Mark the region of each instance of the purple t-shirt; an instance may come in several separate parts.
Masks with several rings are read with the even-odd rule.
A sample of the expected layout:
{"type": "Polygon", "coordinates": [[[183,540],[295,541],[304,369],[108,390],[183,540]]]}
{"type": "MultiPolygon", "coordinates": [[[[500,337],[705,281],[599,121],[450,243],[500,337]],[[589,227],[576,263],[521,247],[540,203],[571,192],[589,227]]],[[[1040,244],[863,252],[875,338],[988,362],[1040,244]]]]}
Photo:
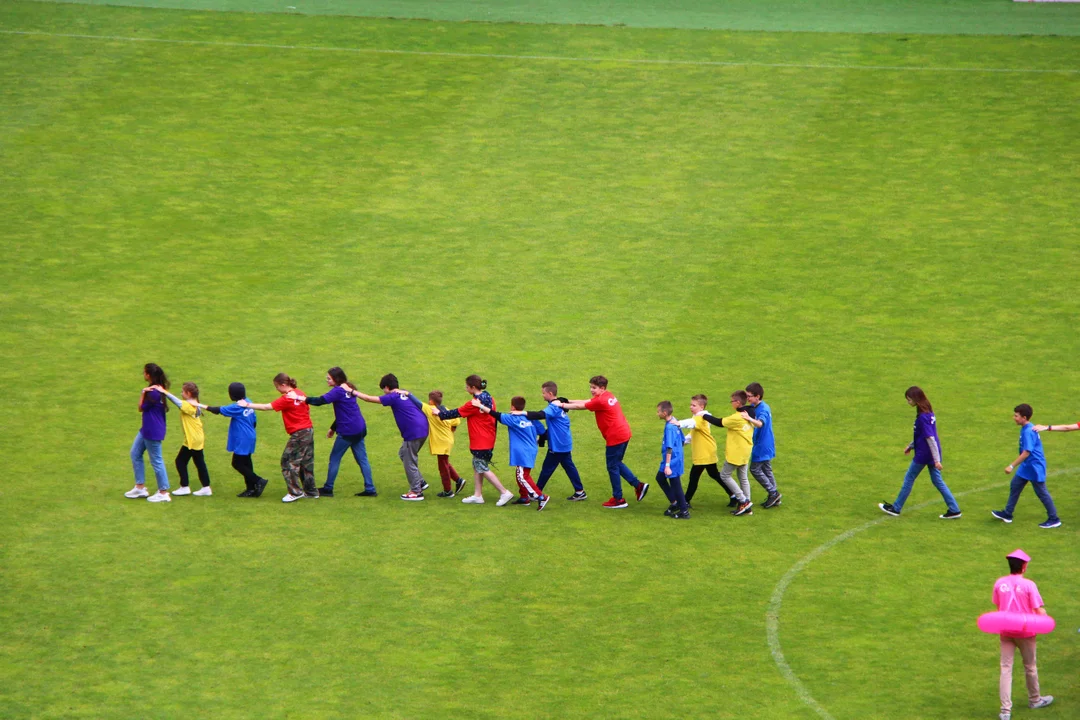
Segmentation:
{"type": "Polygon", "coordinates": [[[142,411],[142,423],[140,432],[144,440],[157,441],[164,441],[166,434],[166,409],[163,395],[154,389],[144,394],[141,407],[142,411]]]}
{"type": "Polygon", "coordinates": [[[333,404],[335,416],[335,430],[339,435],[350,436],[366,433],[366,424],[360,410],[355,396],[348,392],[346,387],[336,386],[327,393],[321,396],[324,401],[333,404]]]}
{"type": "Polygon", "coordinates": [[[918,413],[914,425],[914,462],[925,465],[932,465],[934,461],[927,439],[932,438],[936,443],[939,455],[942,454],[941,446],[936,427],[936,419],[934,413],[918,413]]]}
{"type": "Polygon", "coordinates": [[[409,441],[427,438],[429,427],[427,418],[420,408],[406,397],[396,392],[391,392],[379,397],[380,404],[391,408],[401,436],[404,441],[409,441]]]}

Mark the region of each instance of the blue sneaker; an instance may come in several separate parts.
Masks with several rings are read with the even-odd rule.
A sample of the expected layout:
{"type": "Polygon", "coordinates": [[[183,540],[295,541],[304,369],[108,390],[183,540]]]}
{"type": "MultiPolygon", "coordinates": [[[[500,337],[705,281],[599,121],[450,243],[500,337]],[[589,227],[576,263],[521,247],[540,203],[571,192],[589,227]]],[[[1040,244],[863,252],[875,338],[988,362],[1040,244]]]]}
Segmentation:
{"type": "Polygon", "coordinates": [[[1013,522],[1011,515],[1007,515],[1004,511],[998,511],[994,510],[996,511],[991,511],[992,516],[997,519],[1009,524],[1013,522]]]}
{"type": "Polygon", "coordinates": [[[1060,527],[1062,524],[1058,518],[1054,520],[1048,520],[1040,524],[1039,527],[1045,529],[1050,529],[1060,527]]]}

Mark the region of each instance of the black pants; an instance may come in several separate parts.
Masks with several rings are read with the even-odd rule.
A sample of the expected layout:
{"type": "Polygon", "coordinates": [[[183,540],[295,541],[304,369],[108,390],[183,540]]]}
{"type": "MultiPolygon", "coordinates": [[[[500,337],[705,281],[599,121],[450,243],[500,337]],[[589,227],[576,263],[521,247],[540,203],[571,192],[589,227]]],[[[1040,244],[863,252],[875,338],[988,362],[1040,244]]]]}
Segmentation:
{"type": "Polygon", "coordinates": [[[180,450],[175,460],[175,464],[180,480],[181,487],[189,487],[188,464],[189,459],[193,460],[202,486],[206,487],[210,486],[210,480],[208,470],[205,462],[203,450],[192,450],[185,446],[181,446],[180,450]]]}
{"type": "Polygon", "coordinates": [[[256,474],[253,468],[252,455],[242,455],[233,453],[231,464],[234,469],[244,477],[245,485],[248,490],[256,490],[258,487],[258,482],[264,480],[256,474]]]}
{"type": "MultiPolygon", "coordinates": [[[[689,475],[689,480],[685,495],[687,502],[690,502],[696,493],[700,476],[707,471],[709,476],[724,488],[716,463],[705,465],[693,465],[689,475]]],[[[725,487],[725,493],[727,492],[725,487]]]]}
{"type": "Polygon", "coordinates": [[[673,476],[669,478],[661,471],[657,473],[655,480],[667,497],[669,503],[676,505],[680,511],[687,509],[688,501],[688,497],[684,494],[680,477],[678,476],[673,476]]]}

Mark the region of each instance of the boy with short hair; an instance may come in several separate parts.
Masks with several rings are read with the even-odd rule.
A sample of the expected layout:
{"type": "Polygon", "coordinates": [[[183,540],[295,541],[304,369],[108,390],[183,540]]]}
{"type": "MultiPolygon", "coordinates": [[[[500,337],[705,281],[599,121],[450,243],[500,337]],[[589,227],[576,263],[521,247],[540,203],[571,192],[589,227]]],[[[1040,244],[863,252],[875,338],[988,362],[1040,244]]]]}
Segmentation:
{"type": "Polygon", "coordinates": [[[663,515],[676,519],[689,519],[688,500],[683,491],[680,478],[684,470],[684,455],[683,450],[684,440],[678,420],[673,417],[673,407],[671,401],[663,401],[657,404],[657,416],[666,423],[661,448],[661,464],[656,476],[656,481],[669,500],[669,507],[663,515]]]}
{"type": "MultiPolygon", "coordinates": [[[[1022,656],[1029,699],[1029,708],[1036,709],[1048,706],[1054,701],[1053,695],[1042,696],[1040,692],[1036,659],[1036,633],[1001,633],[1000,638],[1001,648],[999,689],[1001,705],[999,720],[1011,720],[1011,710],[1012,670],[1015,652],[1018,648],[1022,656]]],[[[1023,576],[1031,558],[1020,548],[1006,556],[1010,569],[1010,574],[995,581],[992,601],[1000,612],[1017,612],[1027,614],[1048,615],[1036,584],[1023,576]]]]}
{"type": "Polygon", "coordinates": [[[763,504],[763,508],[768,509],[781,505],[782,495],[778,490],[772,467],[772,461],[776,454],[772,423],[771,408],[763,399],[764,392],[761,384],[752,381],[745,389],[748,404],[756,410],[754,416],[747,419],[754,427],[752,440],[753,444],[749,469],[750,473],[768,493],[767,498],[763,504]]]}
{"type": "Polygon", "coordinates": [[[543,411],[530,411],[525,414],[528,419],[546,421],[548,449],[536,485],[542,491],[557,468],[561,465],[573,486],[574,493],[565,499],[569,501],[582,501],[588,499],[572,456],[572,440],[569,416],[557,403],[569,401],[565,398],[559,397],[557,383],[548,380],[541,387],[543,398],[547,403],[543,411]]]}
{"type": "Polygon", "coordinates": [[[734,414],[719,419],[706,412],[702,417],[705,421],[717,426],[724,427],[727,432],[725,447],[725,461],[720,473],[724,485],[730,488],[732,475],[737,473],[739,480],[739,491],[735,494],[736,508],[732,513],[737,516],[752,514],[752,505],[748,475],[748,469],[752,448],[753,428],[748,419],[748,413],[743,409],[747,401],[746,391],[739,390],[731,394],[730,399],[734,414]]]}
{"type": "Polygon", "coordinates": [[[621,509],[629,507],[622,494],[621,479],[624,479],[635,488],[636,499],[640,502],[646,495],[649,485],[639,480],[625,463],[624,458],[632,432],[617,398],[607,390],[608,380],[600,374],[589,379],[591,399],[556,403],[564,410],[578,410],[585,409],[594,413],[598,428],[606,442],[606,463],[612,488],[612,497],[602,505],[610,509],[621,509]]]}
{"type": "Polygon", "coordinates": [[[1030,482],[1035,493],[1046,509],[1048,514],[1047,520],[1039,525],[1040,528],[1049,529],[1058,527],[1062,524],[1059,518],[1052,498],[1046,487],[1046,463],[1039,434],[1030,420],[1033,414],[1033,408],[1027,404],[1020,404],[1014,408],[1013,421],[1021,427],[1019,444],[1020,456],[1005,468],[1005,474],[1016,472],[1011,482],[1009,499],[1003,511],[991,511],[994,517],[1006,523],[1011,523],[1016,504],[1026,484],[1030,482]]]}
{"type": "Polygon", "coordinates": [[[379,384],[384,394],[380,396],[371,396],[358,391],[354,393],[356,397],[367,402],[390,407],[392,411],[402,439],[399,455],[410,487],[410,491],[400,496],[403,501],[424,501],[423,493],[428,487],[421,474],[418,463],[418,453],[428,438],[429,428],[427,417],[406,395],[399,391],[399,381],[393,373],[382,376],[379,384]]]}
{"type": "Polygon", "coordinates": [[[737,502],[741,495],[740,489],[730,477],[725,481],[717,468],[718,459],[716,442],[712,435],[710,423],[705,418],[708,399],[704,394],[698,394],[691,397],[690,408],[693,417],[678,422],[679,428],[690,430],[690,439],[692,462],[688,486],[685,494],[687,502],[691,502],[696,492],[701,474],[707,471],[710,477],[727,490],[730,496],[737,502]]]}
{"type": "Polygon", "coordinates": [[[516,480],[528,499],[538,501],[538,511],[543,511],[551,498],[539,489],[531,478],[531,470],[535,463],[535,459],[538,452],[538,432],[535,424],[527,418],[525,410],[526,400],[521,396],[516,396],[511,399],[512,413],[501,413],[485,406],[478,400],[473,399],[473,404],[483,413],[488,413],[498,422],[508,427],[510,439],[509,446],[509,464],[514,467],[516,480]]]}

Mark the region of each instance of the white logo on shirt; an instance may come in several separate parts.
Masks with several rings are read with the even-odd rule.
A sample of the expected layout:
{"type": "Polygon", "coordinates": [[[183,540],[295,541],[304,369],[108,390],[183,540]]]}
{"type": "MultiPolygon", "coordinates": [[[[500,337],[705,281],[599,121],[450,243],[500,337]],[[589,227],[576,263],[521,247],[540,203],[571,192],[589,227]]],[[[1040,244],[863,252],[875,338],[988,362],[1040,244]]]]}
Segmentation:
{"type": "Polygon", "coordinates": [[[617,404],[618,402],[617,398],[613,397],[609,398],[607,402],[609,406],[613,406],[617,404]]]}
{"type": "Polygon", "coordinates": [[[1003,593],[1007,593],[1013,591],[1009,584],[1003,583],[997,588],[1003,593]]]}

